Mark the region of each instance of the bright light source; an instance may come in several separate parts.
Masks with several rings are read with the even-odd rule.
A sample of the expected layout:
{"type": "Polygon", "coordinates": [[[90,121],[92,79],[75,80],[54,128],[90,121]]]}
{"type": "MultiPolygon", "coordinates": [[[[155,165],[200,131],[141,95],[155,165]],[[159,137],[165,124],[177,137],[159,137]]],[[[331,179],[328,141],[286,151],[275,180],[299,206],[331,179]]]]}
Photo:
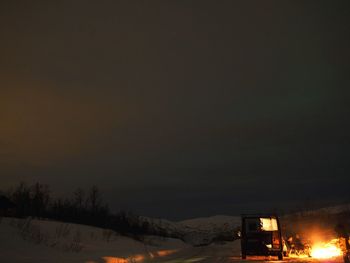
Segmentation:
{"type": "Polygon", "coordinates": [[[342,250],[340,249],[338,239],[334,239],[327,243],[319,243],[313,246],[311,252],[311,256],[314,258],[318,258],[323,259],[328,258],[337,257],[342,255],[342,250]]]}

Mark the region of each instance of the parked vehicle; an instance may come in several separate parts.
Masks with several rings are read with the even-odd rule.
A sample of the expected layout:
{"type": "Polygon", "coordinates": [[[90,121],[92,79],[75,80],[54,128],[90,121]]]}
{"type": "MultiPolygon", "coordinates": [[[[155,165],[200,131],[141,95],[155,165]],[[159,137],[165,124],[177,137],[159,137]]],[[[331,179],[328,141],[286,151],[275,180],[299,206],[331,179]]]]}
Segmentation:
{"type": "Polygon", "coordinates": [[[283,260],[283,243],[280,225],[277,215],[242,215],[241,244],[242,259],[246,259],[247,255],[272,256],[277,256],[279,260],[283,260]]]}

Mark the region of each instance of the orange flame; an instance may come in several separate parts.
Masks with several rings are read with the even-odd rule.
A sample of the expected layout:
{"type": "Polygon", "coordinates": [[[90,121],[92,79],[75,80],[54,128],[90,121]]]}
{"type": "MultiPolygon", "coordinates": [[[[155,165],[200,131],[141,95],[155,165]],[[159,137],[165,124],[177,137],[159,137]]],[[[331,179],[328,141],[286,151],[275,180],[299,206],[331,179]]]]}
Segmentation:
{"type": "MultiPolygon", "coordinates": [[[[141,254],[136,254],[138,255],[135,255],[123,258],[121,257],[114,257],[108,256],[102,257],[105,262],[106,263],[127,263],[142,262],[146,260],[147,258],[146,256],[141,254]]],[[[152,253],[150,252],[148,256],[152,259],[155,257],[163,257],[174,253],[178,251],[176,250],[160,250],[152,253]]]]}
{"type": "Polygon", "coordinates": [[[105,261],[105,263],[128,263],[128,260],[124,258],[116,257],[103,257],[103,258],[105,261]]]}
{"type": "Polygon", "coordinates": [[[160,250],[156,252],[157,256],[162,257],[167,256],[176,252],[178,250],[160,250]]]}
{"type": "Polygon", "coordinates": [[[314,258],[324,259],[329,258],[337,257],[342,255],[342,251],[339,245],[339,241],[338,239],[334,239],[327,243],[324,242],[315,244],[316,245],[312,246],[311,252],[311,256],[314,258]]]}

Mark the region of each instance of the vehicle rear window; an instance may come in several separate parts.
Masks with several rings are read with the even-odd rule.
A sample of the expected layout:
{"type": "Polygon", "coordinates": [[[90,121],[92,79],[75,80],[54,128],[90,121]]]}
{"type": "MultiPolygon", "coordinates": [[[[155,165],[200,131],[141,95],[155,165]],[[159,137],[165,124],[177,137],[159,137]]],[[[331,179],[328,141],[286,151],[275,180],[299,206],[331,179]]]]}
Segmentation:
{"type": "Polygon", "coordinates": [[[248,218],[250,219],[246,219],[246,230],[247,232],[251,232],[270,231],[277,231],[278,229],[277,219],[275,218],[248,218]]]}
{"type": "Polygon", "coordinates": [[[276,218],[260,218],[261,225],[261,229],[264,231],[276,231],[278,230],[278,226],[276,218]]]}

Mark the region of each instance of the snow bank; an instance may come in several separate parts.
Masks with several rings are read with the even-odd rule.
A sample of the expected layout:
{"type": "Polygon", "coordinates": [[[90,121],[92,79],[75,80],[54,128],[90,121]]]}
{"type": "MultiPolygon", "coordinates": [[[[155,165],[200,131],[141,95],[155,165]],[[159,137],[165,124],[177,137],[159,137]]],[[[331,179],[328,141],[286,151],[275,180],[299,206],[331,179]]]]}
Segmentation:
{"type": "Polygon", "coordinates": [[[127,237],[120,236],[112,231],[83,225],[69,224],[53,221],[33,220],[2,218],[0,225],[0,256],[1,262],[22,263],[45,262],[99,263],[112,262],[135,262],[139,259],[145,259],[161,257],[168,255],[189,246],[177,239],[163,238],[149,236],[145,238],[145,243],[139,242],[127,237]]]}
{"type": "Polygon", "coordinates": [[[218,229],[233,229],[241,225],[241,218],[239,217],[221,215],[217,215],[217,216],[198,218],[186,220],[179,222],[179,224],[183,225],[183,226],[191,228],[195,228],[208,231],[212,231],[218,229]]]}
{"type": "Polygon", "coordinates": [[[217,216],[191,219],[178,222],[174,222],[166,220],[160,219],[155,219],[144,217],[139,217],[141,225],[144,220],[156,231],[154,232],[165,234],[172,237],[178,238],[189,244],[196,246],[207,245],[213,242],[222,240],[231,241],[235,239],[236,237],[237,230],[240,225],[240,217],[227,216],[221,215],[217,216]]]}

